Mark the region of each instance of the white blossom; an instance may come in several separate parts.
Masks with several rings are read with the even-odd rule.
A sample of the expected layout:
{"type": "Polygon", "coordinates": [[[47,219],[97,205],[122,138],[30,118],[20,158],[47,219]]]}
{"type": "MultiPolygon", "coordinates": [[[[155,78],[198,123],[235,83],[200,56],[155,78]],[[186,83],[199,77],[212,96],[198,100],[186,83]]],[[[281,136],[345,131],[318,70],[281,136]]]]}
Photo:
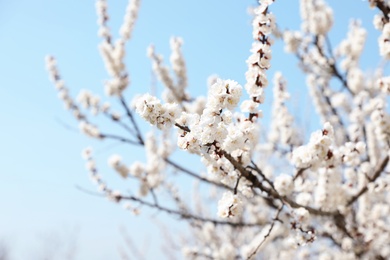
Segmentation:
{"type": "Polygon", "coordinates": [[[140,4],[140,0],[129,0],[129,1],[123,23],[120,30],[120,35],[121,33],[122,38],[127,40],[131,38],[131,33],[132,33],[135,22],[138,16],[139,8],[140,4]]]}
{"type": "Polygon", "coordinates": [[[390,77],[383,77],[379,79],[378,79],[376,83],[377,83],[378,88],[383,92],[388,95],[390,95],[390,77]]]}
{"type": "Polygon", "coordinates": [[[285,31],[283,34],[283,39],[285,43],[285,51],[289,53],[296,53],[302,40],[302,36],[300,32],[298,31],[285,31]]]}
{"type": "Polygon", "coordinates": [[[233,110],[237,105],[240,99],[242,91],[242,87],[236,82],[232,80],[224,80],[218,79],[217,82],[212,85],[209,90],[208,101],[208,108],[212,110],[216,110],[225,109],[233,110]]]}
{"type": "Polygon", "coordinates": [[[291,194],[294,188],[293,183],[292,177],[286,174],[282,174],[278,176],[277,176],[274,182],[274,185],[277,192],[282,196],[287,196],[291,194]]]}
{"type": "Polygon", "coordinates": [[[95,126],[86,122],[82,121],[81,123],[80,121],[79,127],[81,131],[81,132],[88,136],[95,138],[101,138],[100,132],[98,128],[95,126]]]}
{"type": "Polygon", "coordinates": [[[126,178],[128,176],[129,172],[129,171],[128,167],[123,164],[122,165],[122,160],[121,156],[115,154],[111,156],[108,161],[109,166],[116,170],[123,178],[126,178]]]}
{"type": "Polygon", "coordinates": [[[333,128],[328,121],[324,126],[324,130],[315,132],[312,134],[308,145],[298,147],[293,151],[292,156],[292,161],[294,165],[299,168],[303,168],[310,167],[315,169],[324,164],[332,165],[333,161],[332,159],[333,155],[330,147],[333,141],[334,135],[333,128]]]}
{"type": "Polygon", "coordinates": [[[333,24],[333,12],[331,8],[322,0],[301,0],[301,16],[303,20],[302,29],[315,35],[323,35],[327,33],[331,28],[333,24]]]}
{"type": "Polygon", "coordinates": [[[143,94],[145,95],[139,96],[135,99],[133,103],[137,113],[151,124],[156,125],[159,129],[168,128],[174,123],[175,118],[177,118],[179,112],[176,104],[172,104],[168,103],[163,105],[157,98],[148,94],[143,94]]]}
{"type": "Polygon", "coordinates": [[[241,215],[242,211],[242,207],[243,207],[241,199],[236,195],[230,192],[225,192],[220,200],[219,199],[218,206],[218,216],[222,218],[233,218],[238,217],[241,215]]]}
{"type": "Polygon", "coordinates": [[[378,40],[379,44],[379,49],[380,55],[384,57],[386,59],[390,59],[390,23],[386,23],[383,28],[382,33],[378,40]]]}

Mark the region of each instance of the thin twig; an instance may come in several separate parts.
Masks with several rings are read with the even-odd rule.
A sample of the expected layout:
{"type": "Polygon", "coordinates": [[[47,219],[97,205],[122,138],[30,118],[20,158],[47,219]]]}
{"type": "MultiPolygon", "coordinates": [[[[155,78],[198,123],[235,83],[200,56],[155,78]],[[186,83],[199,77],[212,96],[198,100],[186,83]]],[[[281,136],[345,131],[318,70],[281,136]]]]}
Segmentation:
{"type": "Polygon", "coordinates": [[[91,191],[82,187],[78,185],[75,185],[75,187],[76,189],[81,191],[87,194],[94,196],[100,197],[104,197],[104,195],[100,193],[91,191]]]}
{"type": "Polygon", "coordinates": [[[134,255],[136,258],[140,260],[145,259],[145,256],[144,256],[133,242],[129,235],[128,234],[126,228],[123,226],[119,229],[122,234],[122,236],[126,244],[129,249],[134,255]]]}
{"type": "Polygon", "coordinates": [[[123,142],[128,143],[134,145],[143,145],[142,143],[135,141],[119,136],[111,134],[100,134],[100,136],[99,137],[104,139],[104,138],[117,140],[123,142]]]}
{"type": "Polygon", "coordinates": [[[118,200],[129,200],[137,202],[145,206],[157,209],[163,212],[179,216],[184,219],[190,219],[204,222],[208,222],[212,223],[216,225],[229,225],[235,227],[246,227],[257,226],[260,224],[256,223],[235,222],[227,221],[223,221],[199,216],[188,213],[186,213],[165,207],[158,204],[152,203],[149,202],[141,199],[134,196],[122,196],[122,195],[117,197],[118,200]]]}
{"type": "Polygon", "coordinates": [[[325,232],[324,233],[320,233],[319,236],[330,239],[333,243],[335,245],[341,249],[342,247],[341,243],[336,240],[332,235],[332,234],[325,232]]]}
{"type": "Polygon", "coordinates": [[[224,184],[219,182],[215,182],[207,179],[207,178],[200,176],[189,170],[174,162],[168,158],[163,159],[170,165],[179,170],[203,182],[208,183],[212,185],[218,186],[218,187],[233,191],[234,190],[230,187],[224,184]]]}
{"type": "Polygon", "coordinates": [[[174,125],[184,131],[189,132],[190,132],[190,130],[187,126],[183,126],[177,123],[174,124],[174,125]]]}
{"type": "Polygon", "coordinates": [[[247,258],[247,260],[251,259],[257,252],[262,245],[263,245],[266,240],[270,235],[275,225],[276,221],[281,221],[278,217],[284,206],[283,204],[278,210],[275,216],[267,233],[263,238],[263,239],[256,248],[247,258]]]}
{"type": "Polygon", "coordinates": [[[295,181],[298,177],[302,175],[304,171],[310,168],[311,167],[307,167],[305,168],[299,168],[294,177],[293,176],[293,181],[295,181]]]}
{"type": "Polygon", "coordinates": [[[104,114],[107,118],[112,120],[113,122],[118,124],[127,131],[131,134],[135,136],[137,136],[133,129],[132,129],[127,125],[119,119],[114,118],[111,114],[107,113],[104,113],[104,114]]]}
{"type": "Polygon", "coordinates": [[[131,111],[127,105],[125,101],[123,96],[120,96],[119,99],[122,105],[126,112],[126,113],[134,127],[136,132],[137,137],[141,144],[143,145],[144,143],[143,137],[142,137],[140,129],[139,129],[137,124],[131,111]]]}
{"type": "Polygon", "coordinates": [[[336,109],[332,104],[329,96],[325,93],[325,89],[323,88],[321,88],[321,90],[323,94],[324,99],[326,103],[330,109],[331,113],[336,117],[340,126],[340,130],[341,129],[345,130],[343,131],[344,133],[346,142],[349,142],[350,140],[349,134],[345,131],[346,127],[342,120],[341,116],[339,114],[336,109]]]}
{"type": "Polygon", "coordinates": [[[273,189],[275,189],[274,186],[273,182],[266,177],[263,173],[261,169],[256,165],[254,161],[251,161],[254,167],[249,167],[252,169],[256,171],[273,189]]]}
{"type": "Polygon", "coordinates": [[[150,188],[150,191],[152,195],[153,199],[155,205],[158,205],[158,200],[153,188],[150,188]]]}
{"type": "Polygon", "coordinates": [[[67,130],[74,132],[80,133],[79,129],[75,127],[71,126],[62,120],[58,118],[55,118],[55,121],[67,130]]]}
{"type": "Polygon", "coordinates": [[[319,38],[320,37],[316,36],[314,41],[314,45],[315,45],[319,53],[322,57],[326,59],[328,65],[333,76],[340,80],[345,88],[347,89],[349,93],[353,95],[354,94],[351,89],[350,89],[346,80],[341,74],[337,68],[335,64],[335,61],[333,55],[333,51],[331,47],[330,40],[326,37],[325,37],[328,49],[328,51],[330,54],[333,60],[331,61],[328,56],[326,56],[321,47],[319,44],[319,38]]]}
{"type": "Polygon", "coordinates": [[[241,177],[243,176],[239,176],[237,179],[235,186],[233,190],[233,192],[236,196],[238,187],[241,177]]]}

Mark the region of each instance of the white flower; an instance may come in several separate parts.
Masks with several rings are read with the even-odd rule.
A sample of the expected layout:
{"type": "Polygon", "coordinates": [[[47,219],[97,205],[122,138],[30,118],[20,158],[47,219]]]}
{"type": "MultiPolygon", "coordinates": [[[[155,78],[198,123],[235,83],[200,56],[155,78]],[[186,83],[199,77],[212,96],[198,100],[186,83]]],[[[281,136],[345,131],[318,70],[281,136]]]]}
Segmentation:
{"type": "Polygon", "coordinates": [[[242,212],[242,203],[238,195],[235,195],[231,192],[225,192],[220,200],[219,199],[218,206],[218,216],[222,218],[233,218],[239,216],[242,212]]]}
{"type": "Polygon", "coordinates": [[[83,149],[82,154],[82,158],[86,160],[90,158],[92,154],[92,148],[90,147],[86,147],[88,148],[83,149]]]}
{"type": "Polygon", "coordinates": [[[352,67],[348,72],[347,79],[349,88],[355,93],[357,93],[361,91],[364,87],[364,80],[365,76],[364,76],[362,71],[358,68],[356,67],[352,67]]]}
{"type": "Polygon", "coordinates": [[[274,185],[277,192],[282,196],[287,196],[291,194],[293,190],[294,186],[292,177],[290,175],[284,174],[280,174],[282,175],[277,176],[274,182],[274,185]]]}
{"type": "Polygon", "coordinates": [[[176,94],[180,97],[178,98],[183,98],[187,95],[184,92],[184,90],[187,86],[187,73],[185,61],[181,50],[181,47],[183,43],[183,39],[179,37],[172,37],[170,41],[171,48],[172,52],[170,57],[170,61],[172,65],[172,68],[178,78],[175,90],[178,92],[176,94]]]}
{"type": "Polygon", "coordinates": [[[322,0],[315,0],[317,1],[309,0],[301,0],[301,15],[304,22],[302,23],[303,30],[307,31],[315,35],[325,35],[331,28],[333,24],[333,10],[322,0]]]}
{"type": "Polygon", "coordinates": [[[80,121],[79,127],[82,132],[88,136],[95,138],[99,138],[101,137],[98,128],[93,125],[83,121],[81,123],[80,121]]]}
{"type": "Polygon", "coordinates": [[[122,198],[122,195],[120,191],[114,191],[110,192],[106,195],[108,195],[108,199],[115,202],[119,203],[122,198]]]}
{"type": "Polygon", "coordinates": [[[302,224],[303,224],[307,223],[310,217],[310,213],[306,209],[301,207],[302,208],[295,209],[294,208],[293,213],[298,221],[302,224]]]}
{"type": "Polygon", "coordinates": [[[302,40],[302,36],[300,32],[296,31],[285,31],[283,34],[283,39],[285,43],[285,51],[289,53],[296,53],[302,40]]]}
{"type": "Polygon", "coordinates": [[[130,174],[136,177],[141,177],[141,176],[145,171],[145,166],[140,162],[137,161],[135,162],[131,165],[129,170],[130,174]]]}
{"type": "Polygon", "coordinates": [[[306,192],[303,192],[299,193],[296,197],[296,202],[304,206],[310,205],[311,201],[312,203],[313,198],[311,194],[306,192]]]}
{"type": "Polygon", "coordinates": [[[334,157],[330,148],[333,142],[334,136],[334,131],[332,126],[329,122],[325,122],[323,130],[312,133],[310,140],[308,145],[301,146],[293,150],[292,156],[291,160],[294,165],[299,168],[303,168],[310,167],[314,169],[318,168],[321,165],[326,164],[333,165],[334,161],[334,157]]]}
{"type": "Polygon", "coordinates": [[[209,98],[207,105],[208,105],[210,109],[214,109],[217,111],[221,109],[228,108],[226,109],[232,110],[236,107],[240,99],[242,91],[242,87],[236,82],[232,80],[224,80],[218,79],[216,83],[215,83],[210,87],[209,92],[208,98],[209,98]]]}
{"type": "Polygon", "coordinates": [[[122,158],[120,158],[122,157],[116,154],[113,155],[109,158],[108,163],[110,167],[114,168],[121,163],[122,158]]]}
{"type": "Polygon", "coordinates": [[[348,251],[352,250],[354,245],[354,244],[353,241],[354,243],[353,239],[352,239],[348,237],[344,237],[342,240],[342,249],[348,251]]]}
{"type": "Polygon", "coordinates": [[[120,155],[114,154],[108,160],[108,162],[109,166],[113,168],[117,172],[124,178],[126,178],[128,175],[129,171],[128,167],[122,164],[122,159],[120,155]]]}
{"type": "Polygon", "coordinates": [[[129,2],[126,10],[126,14],[124,18],[124,21],[120,29],[120,33],[123,39],[127,40],[131,38],[131,33],[132,33],[135,22],[137,20],[140,3],[140,0],[133,0],[129,2]]]}
{"type": "Polygon", "coordinates": [[[390,77],[381,77],[383,78],[379,78],[376,83],[377,87],[384,93],[388,95],[390,95],[390,77]]]}
{"type": "Polygon", "coordinates": [[[383,28],[382,34],[381,35],[378,40],[379,44],[380,51],[380,55],[387,59],[390,59],[390,23],[386,23],[383,28]]]}
{"type": "Polygon", "coordinates": [[[374,16],[373,23],[375,28],[378,30],[382,30],[384,26],[386,20],[385,19],[383,15],[381,14],[377,14],[375,15],[374,16]]]}
{"type": "Polygon", "coordinates": [[[163,105],[161,104],[159,99],[149,94],[145,94],[135,98],[134,102],[135,109],[137,113],[151,124],[156,126],[160,129],[169,128],[174,122],[174,121],[178,116],[179,112],[177,104],[168,103],[163,105]]]}

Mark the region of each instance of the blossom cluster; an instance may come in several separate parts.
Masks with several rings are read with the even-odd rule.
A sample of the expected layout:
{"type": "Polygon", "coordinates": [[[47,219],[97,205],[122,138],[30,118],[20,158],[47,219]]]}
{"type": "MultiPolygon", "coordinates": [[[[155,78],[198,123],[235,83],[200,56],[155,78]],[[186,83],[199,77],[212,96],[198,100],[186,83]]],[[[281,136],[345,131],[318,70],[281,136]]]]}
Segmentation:
{"type": "Polygon", "coordinates": [[[156,125],[159,129],[168,128],[173,125],[175,120],[178,116],[179,111],[176,103],[171,103],[161,104],[160,100],[155,97],[149,94],[145,94],[138,97],[134,101],[134,105],[135,109],[138,114],[152,125],[156,125]]]}
{"type": "Polygon", "coordinates": [[[164,100],[167,102],[175,102],[180,103],[189,99],[188,93],[186,93],[187,81],[187,74],[185,61],[182,53],[181,48],[183,41],[180,37],[172,37],[170,41],[171,51],[170,61],[172,66],[172,69],[177,79],[176,82],[171,75],[168,66],[164,65],[163,56],[155,53],[155,49],[153,45],[149,46],[147,53],[148,57],[152,60],[152,66],[154,73],[158,76],[159,80],[163,83],[166,88],[163,94],[164,100]]]}
{"type": "Polygon", "coordinates": [[[301,0],[301,15],[303,22],[302,26],[302,30],[309,33],[317,35],[326,35],[331,28],[333,24],[333,10],[322,0],[301,0]]]}
{"type": "Polygon", "coordinates": [[[277,72],[274,77],[273,99],[272,116],[273,119],[270,127],[268,137],[268,141],[274,144],[279,143],[283,145],[289,145],[287,144],[297,145],[301,144],[301,138],[299,132],[294,125],[294,118],[288,110],[286,105],[286,101],[290,98],[290,94],[287,91],[286,82],[281,73],[277,72]]]}
{"type": "Polygon", "coordinates": [[[107,11],[107,5],[106,0],[98,0],[96,3],[96,8],[98,16],[99,34],[103,39],[99,47],[100,52],[107,70],[111,78],[105,82],[105,90],[107,95],[112,96],[121,96],[122,92],[127,88],[130,82],[129,74],[127,73],[124,61],[125,54],[125,43],[130,39],[136,19],[137,19],[140,2],[139,0],[131,0],[129,1],[124,21],[120,30],[121,37],[114,42],[113,43],[111,34],[107,24],[109,17],[107,11]]]}
{"type": "Polygon", "coordinates": [[[227,192],[225,193],[224,193],[221,199],[218,203],[218,215],[223,218],[230,218],[240,216],[242,211],[242,203],[240,199],[239,200],[237,195],[233,195],[231,192],[227,192]]]}
{"type": "Polygon", "coordinates": [[[245,75],[246,79],[245,88],[251,99],[244,102],[241,107],[243,112],[249,112],[258,118],[259,113],[258,108],[259,103],[263,103],[265,98],[264,95],[264,90],[268,84],[267,75],[266,77],[265,71],[270,68],[270,61],[272,57],[271,46],[273,42],[269,36],[275,28],[276,24],[275,18],[273,14],[267,11],[269,5],[274,1],[262,1],[261,3],[254,11],[255,16],[252,23],[254,44],[253,42],[250,56],[246,61],[248,69],[245,75]]]}
{"type": "Polygon", "coordinates": [[[364,45],[366,41],[367,33],[365,29],[361,25],[360,21],[356,20],[352,20],[350,24],[350,28],[348,33],[347,38],[342,41],[341,42],[335,51],[337,55],[346,57],[341,61],[340,67],[344,70],[348,70],[352,68],[356,68],[358,65],[359,59],[364,49],[364,45]]]}
{"type": "MultiPolygon", "coordinates": [[[[86,116],[81,110],[78,105],[71,96],[69,92],[69,89],[65,86],[65,82],[61,78],[59,71],[57,67],[57,62],[53,56],[46,56],[46,67],[50,74],[50,78],[54,84],[58,92],[58,96],[64,104],[65,108],[71,111],[73,116],[79,121],[79,127],[80,131],[88,136],[95,138],[102,138],[101,134],[98,127],[88,121],[86,116]]],[[[79,99],[80,103],[82,103],[85,107],[90,108],[96,112],[98,107],[99,98],[90,96],[90,93],[85,92],[79,99]]]]}
{"type": "Polygon", "coordinates": [[[334,158],[332,150],[331,152],[331,147],[334,138],[334,134],[333,127],[327,122],[324,126],[323,130],[314,132],[311,136],[310,140],[308,145],[299,147],[293,151],[292,156],[292,163],[298,168],[305,168],[310,167],[314,169],[318,169],[321,166],[325,165],[330,166],[334,164],[333,158],[334,158]]]}

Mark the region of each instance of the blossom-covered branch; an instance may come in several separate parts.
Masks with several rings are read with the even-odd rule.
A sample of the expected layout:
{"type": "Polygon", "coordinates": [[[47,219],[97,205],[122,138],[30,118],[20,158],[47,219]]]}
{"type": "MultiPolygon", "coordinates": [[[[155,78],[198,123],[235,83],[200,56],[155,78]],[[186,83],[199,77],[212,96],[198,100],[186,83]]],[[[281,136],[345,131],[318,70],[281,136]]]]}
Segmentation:
{"type": "MultiPolygon", "coordinates": [[[[116,40],[108,26],[109,18],[107,0],[96,0],[99,33],[102,39],[99,50],[109,76],[104,85],[105,95],[116,103],[112,105],[88,90],[81,91],[77,99],[73,99],[60,76],[55,59],[49,55],[46,61],[50,76],[58,92],[59,97],[78,122],[81,132],[92,138],[116,141],[145,151],[145,159],[128,163],[125,156],[113,154],[107,159],[111,169],[129,183],[131,192],[115,191],[107,186],[97,171],[97,163],[88,149],[84,153],[90,175],[104,196],[137,214],[145,207],[180,218],[188,223],[189,236],[170,243],[181,246],[185,257],[192,259],[293,259],[385,259],[390,258],[389,242],[390,234],[390,174],[390,118],[388,105],[390,90],[390,79],[382,67],[374,69],[374,73],[367,73],[359,66],[368,34],[359,20],[351,20],[346,37],[332,47],[336,40],[330,38],[334,22],[333,9],[323,0],[300,0],[301,31],[276,29],[277,14],[272,13],[273,0],[262,0],[253,9],[252,35],[253,41],[246,63],[245,83],[241,84],[233,79],[209,77],[207,96],[195,97],[191,95],[184,42],[181,37],[171,37],[170,44],[169,66],[153,44],[147,48],[153,72],[164,87],[162,92],[142,93],[127,101],[126,91],[131,84],[130,73],[124,63],[126,42],[131,39],[141,5],[139,0],[130,0],[116,40]],[[306,76],[306,83],[288,77],[277,71],[273,77],[272,109],[268,109],[264,103],[271,65],[279,68],[277,62],[272,60],[273,34],[282,40],[286,51],[298,57],[299,65],[306,76]],[[296,115],[291,112],[290,99],[296,92],[287,90],[305,84],[321,123],[316,126],[317,130],[308,135],[300,128],[296,115]],[[190,189],[180,176],[195,181],[197,188],[190,199],[182,192],[190,189]],[[190,153],[190,158],[198,161],[182,162],[176,155],[190,153]],[[103,127],[99,117],[121,129],[103,127]],[[264,113],[269,114],[269,121],[261,119],[264,113]]],[[[390,43],[389,2],[382,0],[369,0],[370,6],[379,9],[372,22],[381,33],[378,42],[378,54],[385,60],[390,59],[390,43]]]]}

